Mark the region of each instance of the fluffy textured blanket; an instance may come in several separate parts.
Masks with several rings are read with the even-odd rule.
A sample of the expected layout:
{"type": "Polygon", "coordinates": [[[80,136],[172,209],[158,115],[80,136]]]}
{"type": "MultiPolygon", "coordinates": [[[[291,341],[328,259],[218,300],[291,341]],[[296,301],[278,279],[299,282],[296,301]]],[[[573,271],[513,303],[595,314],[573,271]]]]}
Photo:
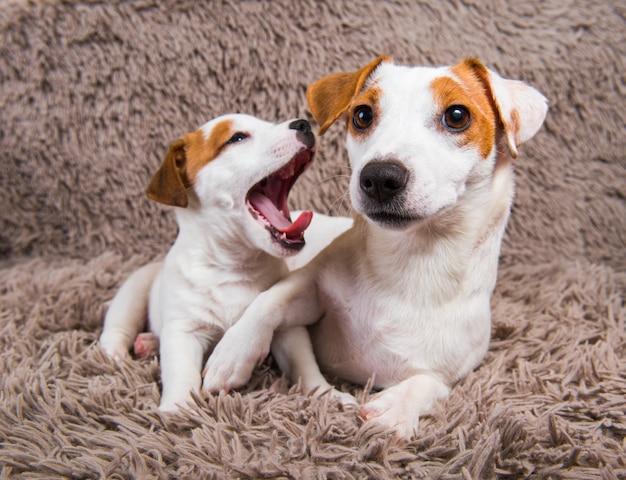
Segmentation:
{"type": "MultiPolygon", "coordinates": [[[[550,0],[512,1],[273,1],[10,1],[0,4],[0,442],[0,478],[78,478],[626,478],[626,346],[624,293],[626,288],[626,110],[625,105],[626,9],[622,1],[550,0]],[[505,76],[521,79],[539,88],[550,100],[551,109],[544,129],[522,149],[517,165],[517,196],[502,252],[499,282],[493,300],[493,340],[485,361],[422,421],[419,436],[409,444],[396,446],[387,432],[373,428],[326,398],[312,399],[282,379],[271,360],[257,370],[247,389],[198,401],[192,412],[171,416],[158,414],[159,360],[111,362],[96,345],[107,303],[130,271],[165,252],[177,232],[172,212],[146,199],[142,192],[172,139],[222,113],[241,110],[274,121],[306,115],[305,87],[328,72],[354,69],[382,53],[390,54],[398,63],[443,65],[474,55],[505,76]]],[[[321,141],[317,165],[302,178],[293,195],[293,205],[336,214],[347,213],[347,166],[341,126],[334,126],[321,141]]],[[[343,384],[361,400],[371,395],[367,389],[343,384]]]]}

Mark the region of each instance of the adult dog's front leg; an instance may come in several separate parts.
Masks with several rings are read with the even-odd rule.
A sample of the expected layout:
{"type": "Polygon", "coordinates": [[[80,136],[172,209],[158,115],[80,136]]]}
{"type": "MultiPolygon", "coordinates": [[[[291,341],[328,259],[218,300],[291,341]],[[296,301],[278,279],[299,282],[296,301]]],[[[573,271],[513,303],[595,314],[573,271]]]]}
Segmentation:
{"type": "Polygon", "coordinates": [[[316,360],[309,334],[306,327],[298,326],[285,329],[277,330],[274,335],[271,348],[272,354],[281,371],[294,383],[300,382],[305,394],[314,391],[316,395],[328,394],[339,401],[343,406],[357,406],[357,401],[351,394],[339,391],[329,384],[321,372],[316,360]]]}
{"type": "Polygon", "coordinates": [[[202,373],[203,378],[202,390],[205,395],[222,390],[229,391],[244,385],[248,382],[255,367],[263,362],[269,352],[273,331],[271,326],[258,323],[249,325],[244,313],[244,317],[226,332],[211,354],[202,373]]]}
{"type": "Polygon", "coordinates": [[[239,321],[228,330],[208,359],[203,374],[203,393],[208,393],[240,387],[249,381],[255,366],[262,362],[269,353],[274,331],[280,327],[311,324],[318,320],[323,312],[318,300],[317,289],[312,277],[303,269],[291,273],[268,290],[260,294],[248,307],[239,321]]]}
{"type": "Polygon", "coordinates": [[[420,373],[409,378],[380,392],[370,401],[361,408],[361,415],[365,420],[375,422],[394,430],[400,438],[408,440],[417,432],[419,424],[419,416],[432,408],[436,400],[447,397],[451,388],[442,380],[433,373],[420,373]]]}

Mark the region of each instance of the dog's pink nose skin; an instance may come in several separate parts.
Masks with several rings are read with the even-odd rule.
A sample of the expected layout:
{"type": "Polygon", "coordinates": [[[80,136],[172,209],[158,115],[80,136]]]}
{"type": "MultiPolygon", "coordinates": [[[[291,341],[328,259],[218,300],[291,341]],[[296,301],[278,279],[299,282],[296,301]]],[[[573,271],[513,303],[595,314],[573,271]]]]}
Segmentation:
{"type": "Polygon", "coordinates": [[[360,176],[360,189],[371,199],[382,205],[386,204],[393,200],[404,192],[409,178],[409,172],[405,167],[395,162],[385,161],[386,162],[374,161],[366,165],[362,170],[360,176]]]}
{"type": "Polygon", "coordinates": [[[296,135],[299,140],[308,148],[312,148],[315,144],[315,137],[310,126],[309,122],[303,119],[297,119],[289,124],[289,128],[297,131],[296,135]]]}

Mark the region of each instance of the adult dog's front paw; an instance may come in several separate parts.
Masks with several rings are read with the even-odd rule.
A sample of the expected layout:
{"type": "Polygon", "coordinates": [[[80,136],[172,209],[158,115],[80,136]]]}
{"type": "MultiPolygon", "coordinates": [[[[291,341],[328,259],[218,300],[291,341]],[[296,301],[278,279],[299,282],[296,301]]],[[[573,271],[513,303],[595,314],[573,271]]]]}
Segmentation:
{"type": "Polygon", "coordinates": [[[252,338],[248,336],[241,339],[234,327],[227,331],[208,359],[202,374],[203,378],[202,392],[206,395],[220,391],[226,391],[243,386],[249,381],[255,367],[264,361],[268,354],[271,340],[271,334],[268,339],[261,335],[252,338]]]}
{"type": "Polygon", "coordinates": [[[393,430],[399,439],[408,441],[417,433],[419,422],[419,416],[411,406],[406,404],[403,398],[398,398],[395,392],[388,390],[384,390],[373,398],[372,400],[361,407],[360,414],[363,419],[393,430]]]}
{"type": "Polygon", "coordinates": [[[397,384],[385,389],[373,397],[373,399],[361,408],[361,415],[365,420],[373,422],[395,430],[398,437],[403,440],[408,440],[417,433],[419,422],[419,416],[431,409],[436,400],[446,397],[449,393],[450,389],[444,381],[435,375],[426,373],[422,373],[406,379],[397,384]]]}

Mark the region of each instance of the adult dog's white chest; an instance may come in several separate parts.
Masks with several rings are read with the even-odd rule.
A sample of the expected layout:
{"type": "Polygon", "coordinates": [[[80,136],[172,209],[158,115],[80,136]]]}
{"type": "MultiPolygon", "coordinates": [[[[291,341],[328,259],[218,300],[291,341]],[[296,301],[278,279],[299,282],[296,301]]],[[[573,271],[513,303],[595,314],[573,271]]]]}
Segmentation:
{"type": "MultiPolygon", "coordinates": [[[[318,280],[321,300],[325,305],[325,313],[320,322],[310,328],[317,359],[323,370],[353,382],[363,384],[373,377],[375,386],[384,388],[422,371],[436,371],[446,383],[452,384],[476,367],[487,349],[490,329],[490,296],[496,281],[499,244],[506,222],[504,214],[497,225],[490,225],[481,235],[459,236],[446,242],[433,242],[424,232],[416,231],[412,239],[407,233],[378,230],[360,219],[361,224],[338,240],[350,248],[337,248],[319,260],[325,265],[318,280]],[[475,243],[460,250],[459,243],[475,243]],[[376,237],[378,233],[387,236],[386,242],[376,237]],[[368,234],[362,236],[361,228],[369,229],[368,234]],[[476,283],[477,274],[482,281],[476,283]]],[[[467,216],[466,221],[477,221],[467,216]]]]}

